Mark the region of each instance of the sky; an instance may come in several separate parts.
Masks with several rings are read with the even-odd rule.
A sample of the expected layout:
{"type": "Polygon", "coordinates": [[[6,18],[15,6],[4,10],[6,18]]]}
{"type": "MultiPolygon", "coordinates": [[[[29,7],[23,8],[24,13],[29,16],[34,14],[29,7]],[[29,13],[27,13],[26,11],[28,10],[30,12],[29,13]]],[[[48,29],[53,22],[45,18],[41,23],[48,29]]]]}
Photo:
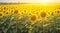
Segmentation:
{"type": "Polygon", "coordinates": [[[60,3],[60,0],[0,0],[1,3],[49,3],[47,2],[51,3],[50,2],[56,3],[60,3]]]}

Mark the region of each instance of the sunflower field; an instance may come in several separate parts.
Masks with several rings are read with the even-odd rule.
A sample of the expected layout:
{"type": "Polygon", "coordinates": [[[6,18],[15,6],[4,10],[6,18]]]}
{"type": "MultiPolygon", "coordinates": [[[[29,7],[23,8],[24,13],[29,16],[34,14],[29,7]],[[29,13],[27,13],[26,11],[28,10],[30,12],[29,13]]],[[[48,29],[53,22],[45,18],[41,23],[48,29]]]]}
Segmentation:
{"type": "Polygon", "coordinates": [[[0,33],[60,33],[60,5],[58,4],[57,4],[46,6],[37,5],[33,4],[35,5],[31,4],[19,4],[15,5],[17,4],[12,5],[9,4],[5,5],[0,5],[0,33]]]}

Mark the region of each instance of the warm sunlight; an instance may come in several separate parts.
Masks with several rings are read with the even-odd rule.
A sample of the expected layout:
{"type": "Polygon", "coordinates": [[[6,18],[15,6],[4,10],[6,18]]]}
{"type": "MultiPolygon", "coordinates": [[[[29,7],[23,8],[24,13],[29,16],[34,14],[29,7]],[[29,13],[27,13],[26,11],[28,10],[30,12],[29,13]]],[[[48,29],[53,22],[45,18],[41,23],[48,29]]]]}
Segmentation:
{"type": "Polygon", "coordinates": [[[60,0],[20,0],[21,4],[22,2],[25,3],[25,2],[28,3],[60,3],[60,0]]]}
{"type": "Polygon", "coordinates": [[[35,3],[39,4],[42,4],[43,6],[55,3],[60,3],[60,0],[20,0],[20,3],[30,3],[34,4],[32,3],[37,4],[35,3]]]}
{"type": "Polygon", "coordinates": [[[52,2],[52,0],[40,0],[40,3],[47,3],[52,2]]]}
{"type": "Polygon", "coordinates": [[[0,3],[5,3],[3,2],[8,3],[60,3],[60,0],[0,0],[0,3]]]}

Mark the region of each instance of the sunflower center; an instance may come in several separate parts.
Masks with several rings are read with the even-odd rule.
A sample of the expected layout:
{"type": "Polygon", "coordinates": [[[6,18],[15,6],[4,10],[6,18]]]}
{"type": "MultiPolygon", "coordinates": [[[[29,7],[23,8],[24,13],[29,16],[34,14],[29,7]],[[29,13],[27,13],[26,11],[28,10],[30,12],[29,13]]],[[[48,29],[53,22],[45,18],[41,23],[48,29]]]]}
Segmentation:
{"type": "Polygon", "coordinates": [[[0,12],[0,16],[2,16],[2,14],[0,12]]]}
{"type": "Polygon", "coordinates": [[[8,13],[9,12],[5,13],[8,14],[8,13]]]}
{"type": "Polygon", "coordinates": [[[16,10],[15,9],[14,14],[18,14],[18,10],[16,10]]]}
{"type": "Polygon", "coordinates": [[[59,13],[59,11],[56,12],[59,13]]]}

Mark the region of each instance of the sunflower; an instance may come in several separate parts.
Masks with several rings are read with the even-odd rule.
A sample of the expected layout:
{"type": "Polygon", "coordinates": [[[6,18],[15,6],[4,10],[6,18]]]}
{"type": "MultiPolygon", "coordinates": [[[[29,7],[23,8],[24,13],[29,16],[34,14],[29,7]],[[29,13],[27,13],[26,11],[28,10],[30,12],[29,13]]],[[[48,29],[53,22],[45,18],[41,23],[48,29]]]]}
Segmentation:
{"type": "Polygon", "coordinates": [[[0,12],[0,18],[3,18],[4,14],[3,12],[0,12]]]}
{"type": "Polygon", "coordinates": [[[54,12],[51,12],[51,15],[54,15],[54,12]]]}
{"type": "Polygon", "coordinates": [[[0,8],[0,12],[3,12],[5,10],[2,8],[0,8]]]}
{"type": "Polygon", "coordinates": [[[23,9],[20,9],[19,12],[20,15],[22,15],[26,14],[27,11],[23,9]]]}
{"type": "Polygon", "coordinates": [[[0,12],[4,12],[1,8],[0,11],[0,12]]]}
{"type": "Polygon", "coordinates": [[[18,10],[16,10],[15,9],[14,14],[18,14],[18,10]]]}
{"type": "Polygon", "coordinates": [[[31,15],[30,18],[30,20],[32,24],[36,23],[37,19],[37,15],[31,15]]]}
{"type": "Polygon", "coordinates": [[[28,12],[27,15],[30,16],[33,14],[30,12],[28,12]]]}
{"type": "Polygon", "coordinates": [[[50,15],[46,12],[44,11],[41,11],[40,14],[40,18],[41,20],[44,19],[42,20],[48,19],[46,18],[50,15]]]}
{"type": "Polygon", "coordinates": [[[51,10],[47,12],[48,14],[48,16],[54,15],[54,11],[51,10]]]}
{"type": "Polygon", "coordinates": [[[27,10],[24,10],[24,9],[20,11],[22,15],[23,14],[26,14],[27,10]]]}
{"type": "Polygon", "coordinates": [[[12,13],[8,10],[4,12],[5,15],[3,16],[7,16],[11,14],[12,13]]]}
{"type": "Polygon", "coordinates": [[[21,11],[19,11],[19,15],[23,15],[23,12],[21,11]]]}
{"type": "Polygon", "coordinates": [[[60,14],[60,10],[56,9],[58,10],[55,10],[55,13],[59,15],[60,14]]]}
{"type": "Polygon", "coordinates": [[[8,8],[9,7],[5,6],[4,5],[3,10],[8,10],[8,8]]]}
{"type": "Polygon", "coordinates": [[[23,11],[25,15],[26,14],[29,12],[28,9],[24,9],[23,11]]]}
{"type": "Polygon", "coordinates": [[[17,10],[12,10],[13,15],[15,15],[19,14],[19,11],[17,10]]]}
{"type": "Polygon", "coordinates": [[[46,16],[46,13],[45,12],[41,12],[40,16],[43,18],[47,17],[46,16]]]}

